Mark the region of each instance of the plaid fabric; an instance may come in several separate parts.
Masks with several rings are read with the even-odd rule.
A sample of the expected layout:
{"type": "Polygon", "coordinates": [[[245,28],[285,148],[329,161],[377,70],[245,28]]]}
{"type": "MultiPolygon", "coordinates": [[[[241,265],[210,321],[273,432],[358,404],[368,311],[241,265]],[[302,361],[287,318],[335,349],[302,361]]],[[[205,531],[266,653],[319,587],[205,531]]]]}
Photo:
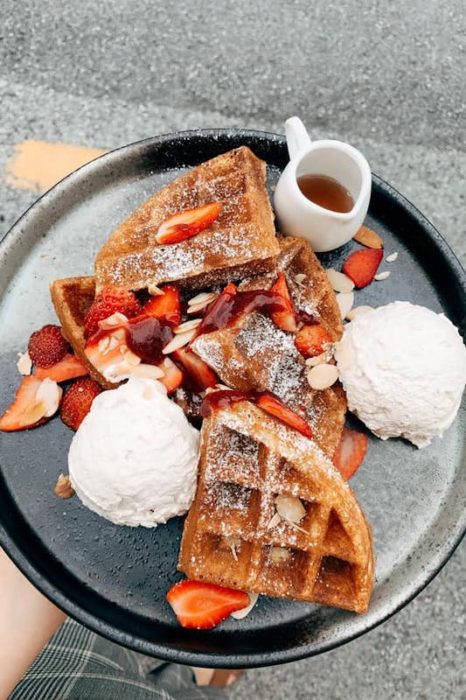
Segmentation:
{"type": "Polygon", "coordinates": [[[67,620],[39,656],[10,696],[10,700],[135,700],[157,699],[166,700],[224,700],[227,696],[222,689],[195,686],[193,671],[188,667],[153,659],[128,650],[102,638],[72,620],[67,620]]]}

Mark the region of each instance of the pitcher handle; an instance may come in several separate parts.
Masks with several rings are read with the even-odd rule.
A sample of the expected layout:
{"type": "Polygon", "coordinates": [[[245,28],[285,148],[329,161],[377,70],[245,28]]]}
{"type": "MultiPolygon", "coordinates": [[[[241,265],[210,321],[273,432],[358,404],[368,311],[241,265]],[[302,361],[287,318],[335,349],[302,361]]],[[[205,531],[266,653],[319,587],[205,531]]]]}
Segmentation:
{"type": "Polygon", "coordinates": [[[304,150],[310,146],[311,140],[307,131],[302,121],[298,117],[294,116],[286,120],[285,125],[285,132],[287,144],[290,160],[291,160],[304,150]]]}

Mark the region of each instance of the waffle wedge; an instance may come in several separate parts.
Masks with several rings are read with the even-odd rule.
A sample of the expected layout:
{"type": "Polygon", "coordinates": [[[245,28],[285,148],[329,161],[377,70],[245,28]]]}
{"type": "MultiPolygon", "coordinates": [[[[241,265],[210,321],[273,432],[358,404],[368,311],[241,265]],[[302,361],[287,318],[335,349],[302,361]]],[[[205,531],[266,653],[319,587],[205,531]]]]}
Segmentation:
{"type": "Polygon", "coordinates": [[[279,252],[273,221],[273,216],[265,184],[266,165],[246,147],[241,147],[214,158],[194,168],[152,196],[112,233],[97,255],[95,269],[98,290],[107,285],[116,285],[133,291],[171,281],[193,289],[226,283],[231,280],[258,274],[272,267],[279,252]],[[215,201],[221,203],[222,208],[219,216],[210,227],[192,238],[175,244],[159,245],[154,239],[160,225],[168,216],[189,209],[193,209],[215,201]]]}
{"type": "Polygon", "coordinates": [[[95,294],[95,278],[90,276],[84,276],[55,280],[50,287],[51,296],[54,307],[62,327],[62,333],[72,347],[76,356],[88,367],[91,377],[105,389],[115,388],[116,384],[109,383],[88,359],[84,351],[86,341],[84,335],[84,321],[86,313],[94,300],[95,294]]]}
{"type": "Polygon", "coordinates": [[[190,578],[268,595],[312,602],[362,612],[367,610],[374,582],[374,559],[371,531],[352,491],[315,443],[271,417],[248,401],[215,410],[204,422],[201,434],[201,455],[197,493],[185,523],[178,567],[190,578]],[[283,519],[271,526],[276,512],[276,498],[281,495],[298,497],[307,512],[297,528],[283,519]]]}
{"type": "MultiPolygon", "coordinates": [[[[343,391],[339,385],[323,391],[313,391],[306,380],[307,367],[303,357],[296,348],[293,335],[278,328],[271,319],[259,313],[253,313],[239,318],[235,324],[229,327],[199,336],[192,344],[193,349],[217,374],[223,383],[233,388],[246,392],[254,389],[271,391],[297,412],[306,417],[313,427],[316,441],[325,454],[332,456],[340,439],[346,412],[346,399],[343,391]]],[[[281,250],[275,271],[245,281],[240,286],[240,290],[269,289],[275,281],[279,271],[283,271],[296,308],[318,318],[335,341],[341,337],[342,323],[334,292],[330,286],[325,272],[307,243],[295,238],[285,238],[280,241],[281,250]]]]}

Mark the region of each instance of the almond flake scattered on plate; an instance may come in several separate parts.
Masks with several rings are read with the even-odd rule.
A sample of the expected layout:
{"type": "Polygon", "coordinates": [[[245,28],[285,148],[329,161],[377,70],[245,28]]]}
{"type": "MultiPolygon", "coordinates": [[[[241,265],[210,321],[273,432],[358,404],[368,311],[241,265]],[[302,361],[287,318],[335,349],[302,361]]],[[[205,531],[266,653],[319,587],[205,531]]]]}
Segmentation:
{"type": "Polygon", "coordinates": [[[348,314],[347,312],[346,318],[350,321],[354,320],[357,317],[366,313],[373,310],[373,307],[372,307],[368,305],[362,305],[358,307],[354,307],[348,314]]]}
{"type": "Polygon", "coordinates": [[[347,275],[332,268],[327,268],[326,273],[330,284],[335,292],[350,293],[354,288],[354,283],[347,275]]]}
{"type": "Polygon", "coordinates": [[[32,366],[32,361],[27,351],[24,353],[19,352],[18,355],[17,368],[21,375],[27,376],[31,374],[32,366]]]}
{"type": "Polygon", "coordinates": [[[58,479],[54,488],[54,493],[60,498],[65,500],[70,498],[75,495],[75,491],[71,483],[69,475],[65,475],[61,473],[58,478],[58,479]]]}
{"type": "Polygon", "coordinates": [[[379,249],[383,247],[383,239],[376,232],[369,228],[365,226],[361,226],[357,233],[353,237],[353,239],[365,246],[371,248],[379,249]]]}
{"type": "Polygon", "coordinates": [[[346,293],[338,293],[336,296],[337,301],[340,311],[342,319],[345,319],[352,308],[354,303],[354,292],[350,292],[346,293]]]}

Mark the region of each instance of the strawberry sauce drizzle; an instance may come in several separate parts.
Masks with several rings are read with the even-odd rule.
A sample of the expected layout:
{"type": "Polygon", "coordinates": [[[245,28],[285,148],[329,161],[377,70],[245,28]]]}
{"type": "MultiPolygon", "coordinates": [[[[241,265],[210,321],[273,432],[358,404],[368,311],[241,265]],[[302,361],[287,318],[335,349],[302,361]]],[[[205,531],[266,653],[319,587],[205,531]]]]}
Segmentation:
{"type": "Polygon", "coordinates": [[[151,364],[155,364],[161,361],[164,356],[161,350],[173,339],[173,333],[170,324],[162,321],[152,316],[139,316],[129,322],[127,338],[127,344],[130,350],[140,357],[142,362],[151,364]]]}
{"type": "Polygon", "coordinates": [[[208,393],[203,400],[200,411],[203,418],[208,418],[214,410],[219,409],[227,408],[236,403],[245,401],[249,401],[256,404],[268,413],[287,425],[295,429],[306,437],[312,438],[312,428],[306,420],[287,406],[276,396],[271,392],[254,390],[247,392],[243,392],[235,390],[219,390],[208,393]]]}
{"type": "Polygon", "coordinates": [[[269,316],[276,312],[286,311],[287,307],[282,297],[268,290],[238,291],[233,284],[229,284],[215,301],[208,307],[202,322],[198,329],[198,335],[215,331],[231,326],[241,315],[256,312],[269,316]]]}

